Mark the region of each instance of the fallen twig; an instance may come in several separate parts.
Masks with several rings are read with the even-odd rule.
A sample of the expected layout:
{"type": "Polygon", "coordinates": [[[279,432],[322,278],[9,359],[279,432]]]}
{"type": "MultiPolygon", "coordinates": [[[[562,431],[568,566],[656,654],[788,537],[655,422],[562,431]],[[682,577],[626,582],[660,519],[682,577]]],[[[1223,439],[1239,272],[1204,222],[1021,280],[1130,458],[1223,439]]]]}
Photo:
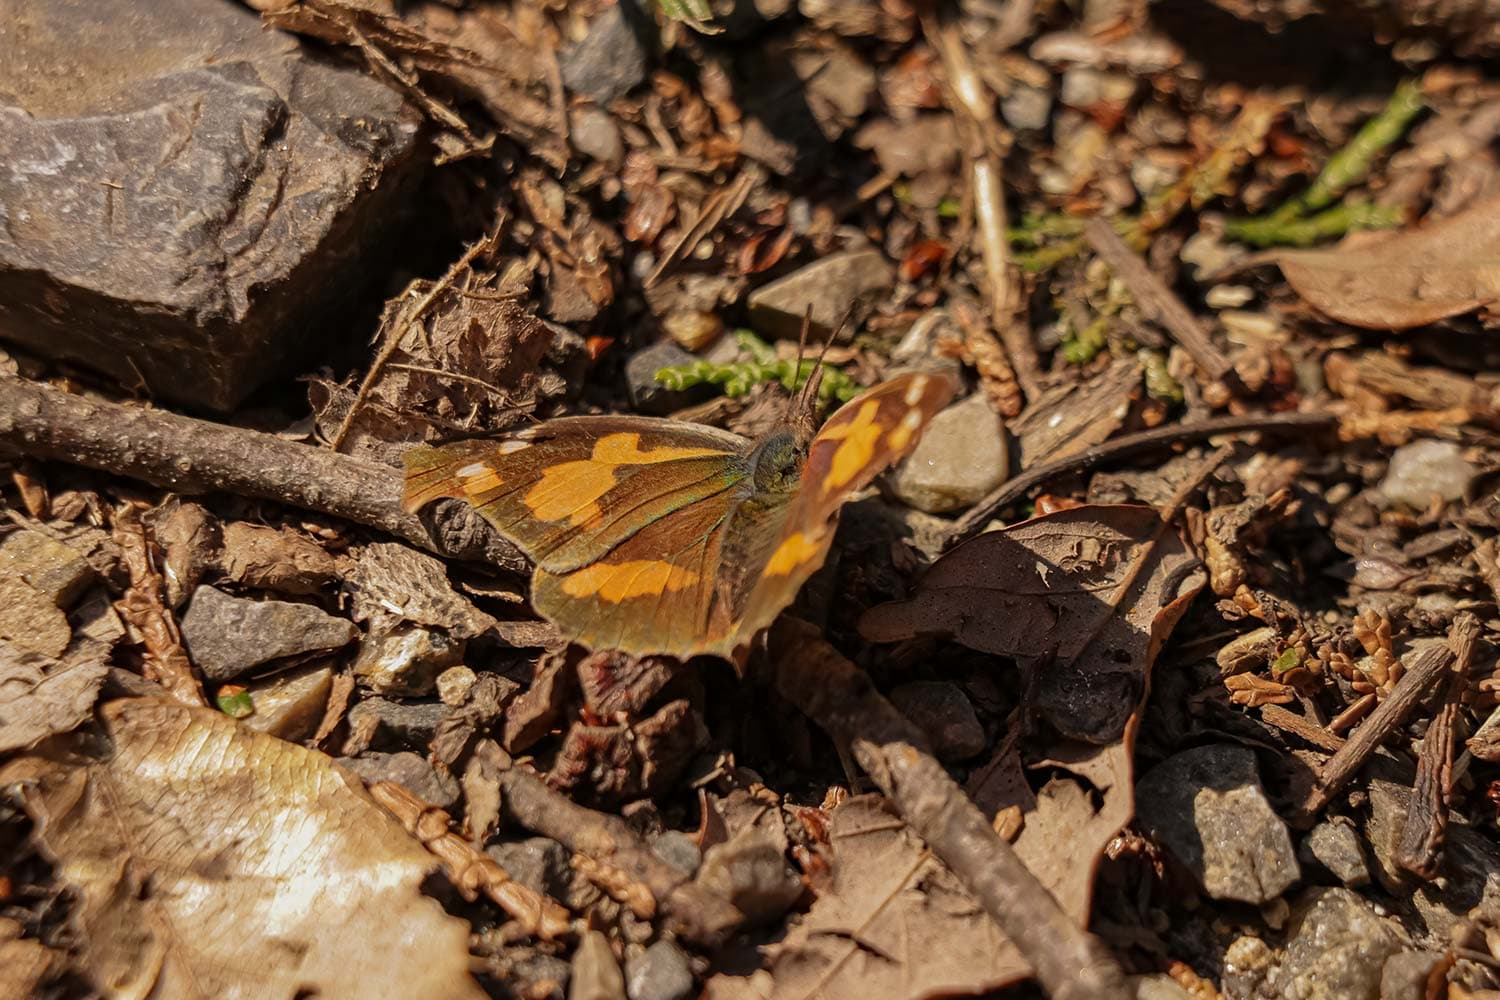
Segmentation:
{"type": "Polygon", "coordinates": [[[408,832],[420,841],[427,850],[442,861],[454,885],[471,902],[482,892],[522,926],[529,936],[551,940],[571,933],[572,927],[568,912],[561,904],[514,880],[504,868],[451,829],[451,819],[446,811],[419,798],[402,786],[390,781],[380,781],[367,786],[373,797],[399,820],[408,832]]]}
{"type": "Polygon", "coordinates": [[[777,685],[779,692],[827,731],[838,742],[849,744],[857,761],[913,829],[966,886],[1031,965],[1040,983],[1053,998],[1126,998],[1132,996],[1121,969],[1100,941],[1070,918],[930,753],[924,736],[876,690],[867,675],[825,641],[811,625],[784,618],[773,630],[772,644],[778,660],[777,685]]]}
{"type": "Polygon", "coordinates": [[[1234,371],[1231,362],[1214,344],[1198,319],[1172,291],[1116,233],[1112,224],[1103,218],[1095,217],[1085,225],[1084,236],[1097,254],[1105,261],[1112,273],[1126,285],[1141,312],[1162,326],[1189,354],[1200,369],[1213,381],[1221,381],[1234,371]]]}
{"type": "Polygon", "coordinates": [[[512,822],[557,841],[583,857],[579,869],[615,896],[628,895],[631,886],[644,886],[673,931],[689,941],[711,947],[720,944],[742,923],[743,915],[724,898],[705,889],[657,857],[624,820],[577,805],[529,771],[513,765],[500,774],[503,809],[512,822]]]}
{"type": "Polygon", "coordinates": [[[945,540],[945,547],[949,547],[982,529],[998,512],[1030,491],[1056,476],[1100,466],[1138,452],[1174,444],[1192,442],[1223,434],[1303,429],[1335,425],[1337,416],[1326,413],[1286,413],[1282,414],[1222,417],[1196,423],[1167,426],[1120,437],[1062,459],[1036,466],[1013,478],[979,501],[963,516],[955,521],[945,540]]]}
{"type": "Polygon", "coordinates": [[[1468,670],[1480,628],[1478,620],[1472,614],[1463,613],[1455,621],[1449,640],[1454,657],[1449,670],[1442,704],[1424,735],[1407,819],[1395,858],[1398,866],[1429,881],[1436,876],[1442,857],[1449,810],[1456,732],[1468,670]]]}
{"type": "MultiPolygon", "coordinates": [[[[1351,735],[1343,747],[1323,765],[1316,783],[1294,815],[1293,822],[1308,825],[1348,783],[1389,735],[1405,721],[1434,685],[1448,670],[1455,658],[1453,649],[1448,646],[1432,646],[1425,650],[1407,667],[1403,676],[1383,702],[1351,735]]],[[[1455,635],[1461,627],[1455,624],[1455,635]]]]}
{"type": "Polygon", "coordinates": [[[293,442],[271,435],[145,408],[87,399],[22,379],[0,376],[0,449],[17,451],[29,457],[79,465],[192,494],[218,492],[273,501],[334,516],[386,532],[442,555],[490,563],[513,572],[525,569],[525,558],[486,524],[469,506],[455,501],[433,507],[428,521],[406,514],[400,506],[402,475],[389,466],[293,442]]]}

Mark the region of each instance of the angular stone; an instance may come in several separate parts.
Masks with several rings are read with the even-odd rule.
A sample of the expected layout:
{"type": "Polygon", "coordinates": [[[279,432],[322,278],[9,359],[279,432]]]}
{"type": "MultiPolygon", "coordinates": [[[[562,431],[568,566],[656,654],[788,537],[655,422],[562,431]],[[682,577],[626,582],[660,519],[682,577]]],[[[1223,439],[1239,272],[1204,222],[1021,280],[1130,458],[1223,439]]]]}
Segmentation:
{"type": "Polygon", "coordinates": [[[1304,860],[1314,862],[1327,869],[1346,886],[1354,888],[1370,884],[1371,874],[1357,833],[1348,822],[1332,819],[1320,823],[1309,832],[1303,843],[1304,860]]]}
{"type": "Polygon", "coordinates": [[[37,531],[21,530],[0,538],[0,575],[17,575],[33,589],[43,594],[53,605],[65,609],[73,605],[96,575],[84,555],[71,547],[37,531]]]}
{"type": "Polygon", "coordinates": [[[691,364],[702,360],[669,340],[664,340],[634,353],[626,363],[625,370],[627,389],[632,405],[639,412],[651,415],[664,415],[707,398],[715,392],[711,386],[701,385],[683,390],[671,390],[656,380],[655,375],[661,368],[691,364]]]}
{"type": "Polygon", "coordinates": [[[241,724],[291,742],[299,742],[313,735],[322,719],[331,692],[333,669],[326,665],[309,667],[279,675],[247,687],[255,712],[241,720],[241,724]]]}
{"type": "Polygon", "coordinates": [[[570,866],[570,853],[558,842],[545,837],[531,837],[522,840],[497,842],[486,847],[486,853],[516,881],[537,892],[558,898],[564,897],[568,892],[572,879],[572,870],[570,866]]]}
{"type": "Polygon", "coordinates": [[[660,940],[627,962],[626,989],[629,1000],[684,1000],[693,993],[694,980],[687,956],[677,945],[667,940],[660,940]]]}
{"type": "Polygon", "coordinates": [[[604,104],[624,95],[644,80],[649,66],[649,51],[646,39],[654,36],[654,26],[650,17],[635,0],[619,0],[594,17],[584,38],[561,54],[559,64],[563,81],[568,89],[604,104]]]}
{"type": "Polygon", "coordinates": [[[1299,903],[1290,928],[1283,960],[1268,981],[1271,996],[1302,998],[1306,1000],[1378,1000],[1384,963],[1410,943],[1396,920],[1380,916],[1368,902],[1354,892],[1341,888],[1313,889],[1299,903]]]}
{"type": "Polygon", "coordinates": [[[1476,472],[1475,466],[1464,457],[1461,447],[1453,442],[1421,439],[1402,446],[1392,455],[1386,475],[1378,490],[1390,501],[1421,510],[1429,506],[1435,496],[1449,502],[1460,499],[1476,472]]]}
{"type": "Polygon", "coordinates": [[[332,616],[312,605],[275,601],[258,601],[232,596],[209,586],[199,586],[194,593],[181,622],[182,635],[194,663],[210,680],[223,683],[240,677],[261,664],[288,657],[337,649],[354,640],[360,632],[350,621],[332,616]]]}
{"type": "Polygon", "coordinates": [[[353,672],[376,694],[391,696],[421,696],[434,692],[438,673],[461,662],[466,644],[441,630],[415,626],[402,626],[384,634],[367,636],[362,644],[353,672]]]}
{"type": "Polygon", "coordinates": [[[751,322],[757,331],[771,338],[798,338],[805,312],[810,305],[814,331],[822,335],[830,334],[853,303],[868,294],[890,288],[894,281],[894,269],[881,251],[873,249],[862,249],[830,255],[753,291],[748,300],[751,322]]]}
{"type": "Polygon", "coordinates": [[[418,118],[397,93],[357,66],[310,54],[293,36],[265,30],[254,12],[228,0],[0,0],[0,24],[6,25],[0,69],[0,229],[0,333],[37,353],[93,367],[159,397],[228,410],[276,371],[327,340],[307,334],[381,270],[371,266],[371,252],[384,242],[407,179],[416,175],[418,118]]]}
{"type": "Polygon", "coordinates": [[[1139,818],[1145,828],[1194,877],[1210,897],[1262,904],[1279,896],[1301,875],[1286,825],[1272,809],[1259,782],[1254,753],[1236,746],[1211,745],[1179,753],[1155,767],[1136,785],[1139,818]]]}
{"type": "Polygon", "coordinates": [[[889,697],[894,706],[900,711],[928,737],[935,755],[942,761],[961,761],[974,757],[986,748],[987,743],[984,731],[969,700],[957,686],[944,681],[919,681],[900,685],[891,691],[889,697]]]}
{"type": "Polygon", "coordinates": [[[892,491],[909,506],[928,513],[946,513],[970,506],[1003,483],[1008,476],[1008,450],[1003,423],[983,395],[978,393],[946,408],[931,421],[919,443],[892,478],[892,491]]]}
{"type": "Polygon", "coordinates": [[[395,702],[379,697],[361,699],[348,713],[349,735],[342,749],[346,756],[361,754],[371,747],[386,748],[427,747],[448,710],[441,702],[395,702]]]}
{"type": "Polygon", "coordinates": [[[440,772],[424,758],[413,752],[384,753],[370,752],[358,757],[339,758],[339,763],[357,774],[367,782],[390,781],[400,785],[427,803],[448,809],[457,803],[460,791],[458,781],[450,774],[440,772]]]}

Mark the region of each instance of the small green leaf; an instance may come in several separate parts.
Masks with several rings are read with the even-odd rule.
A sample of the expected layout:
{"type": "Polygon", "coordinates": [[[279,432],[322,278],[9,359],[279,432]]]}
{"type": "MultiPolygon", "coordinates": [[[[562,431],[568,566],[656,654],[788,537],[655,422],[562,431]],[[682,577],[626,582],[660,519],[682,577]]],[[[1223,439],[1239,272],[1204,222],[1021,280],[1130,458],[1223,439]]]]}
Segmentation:
{"type": "Polygon", "coordinates": [[[253,715],[255,710],[252,699],[247,689],[240,685],[225,685],[219,689],[216,695],[216,704],[220,711],[229,716],[236,719],[241,719],[253,715]]]}
{"type": "Polygon", "coordinates": [[[668,18],[688,25],[698,32],[705,34],[720,34],[723,29],[709,23],[713,16],[708,0],[657,0],[657,6],[668,18]]]}
{"type": "Polygon", "coordinates": [[[1288,648],[1279,655],[1272,666],[1272,677],[1278,677],[1301,665],[1302,659],[1301,654],[1294,648],[1288,648]]]}

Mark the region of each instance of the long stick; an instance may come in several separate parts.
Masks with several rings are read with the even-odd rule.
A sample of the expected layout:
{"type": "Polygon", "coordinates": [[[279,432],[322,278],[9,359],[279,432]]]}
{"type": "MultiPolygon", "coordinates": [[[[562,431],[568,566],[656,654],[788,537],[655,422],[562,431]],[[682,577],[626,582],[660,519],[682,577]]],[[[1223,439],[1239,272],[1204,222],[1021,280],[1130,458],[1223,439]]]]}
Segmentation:
{"type": "Polygon", "coordinates": [[[1076,924],[987,821],[981,811],[929,753],[924,735],[876,690],[867,675],[825,641],[814,627],[784,617],[773,633],[773,652],[778,660],[777,689],[838,741],[849,744],[857,761],[915,831],[972,892],[980,904],[1031,965],[1039,982],[1055,1000],[1125,1000],[1133,995],[1117,962],[1097,938],[1076,924]]]}
{"type": "Polygon", "coordinates": [[[335,516],[386,532],[442,555],[490,563],[514,572],[527,566],[519,552],[491,529],[466,505],[454,503],[436,510],[433,530],[400,508],[402,474],[389,466],[281,439],[273,435],[181,416],[165,411],[88,399],[21,379],[0,376],[0,451],[16,451],[29,457],[79,465],[188,493],[220,492],[274,501],[335,516]]]}

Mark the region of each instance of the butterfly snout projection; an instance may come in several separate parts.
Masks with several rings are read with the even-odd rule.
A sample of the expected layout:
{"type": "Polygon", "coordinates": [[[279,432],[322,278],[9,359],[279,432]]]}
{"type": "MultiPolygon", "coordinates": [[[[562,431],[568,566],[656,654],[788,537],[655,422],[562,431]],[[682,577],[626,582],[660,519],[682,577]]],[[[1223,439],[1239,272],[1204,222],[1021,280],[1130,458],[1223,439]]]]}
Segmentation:
{"type": "Polygon", "coordinates": [[[687,657],[707,653],[737,659],[756,634],[772,622],[826,559],[842,503],[913,449],[930,420],[952,399],[958,384],[947,373],[907,374],[877,386],[843,406],[813,435],[810,421],[794,421],[756,441],[703,425],[634,415],[557,418],[505,438],[467,440],[407,452],[404,506],[412,512],[441,497],[466,500],[534,562],[531,604],[569,639],[587,647],[687,657]]]}

